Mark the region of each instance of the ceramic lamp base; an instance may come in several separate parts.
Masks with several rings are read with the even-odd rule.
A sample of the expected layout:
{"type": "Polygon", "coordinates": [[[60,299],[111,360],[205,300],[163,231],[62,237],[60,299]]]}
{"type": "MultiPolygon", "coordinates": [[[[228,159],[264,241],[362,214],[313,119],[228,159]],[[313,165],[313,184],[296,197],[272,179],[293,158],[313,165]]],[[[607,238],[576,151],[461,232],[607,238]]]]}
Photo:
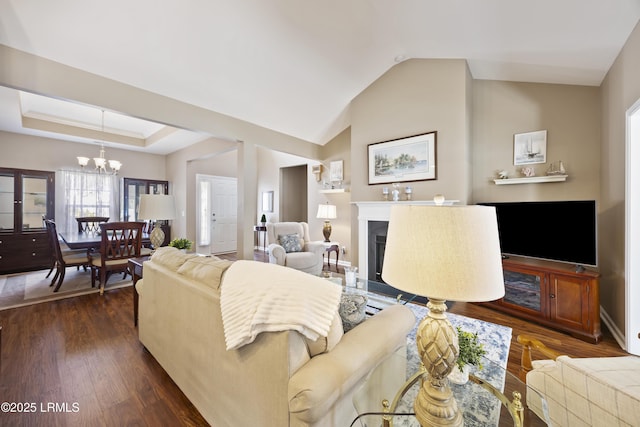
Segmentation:
{"type": "Polygon", "coordinates": [[[153,247],[153,248],[157,248],[161,246],[164,242],[165,238],[165,234],[161,228],[161,227],[156,225],[152,231],[150,235],[150,240],[153,247]]]}
{"type": "Polygon", "coordinates": [[[416,417],[422,426],[441,426],[458,427],[463,425],[462,415],[453,396],[447,377],[454,367],[459,353],[457,332],[446,317],[445,312],[447,308],[443,299],[430,298],[428,303],[429,313],[419,324],[416,340],[418,351],[428,376],[423,382],[414,405],[416,417]]]}

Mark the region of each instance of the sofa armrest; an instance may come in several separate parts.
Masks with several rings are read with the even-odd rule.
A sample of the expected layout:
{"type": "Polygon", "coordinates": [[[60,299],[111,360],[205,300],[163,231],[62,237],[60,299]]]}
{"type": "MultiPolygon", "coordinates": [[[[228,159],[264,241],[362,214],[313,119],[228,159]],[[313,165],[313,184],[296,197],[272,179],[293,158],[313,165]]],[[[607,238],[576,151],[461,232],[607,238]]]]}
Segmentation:
{"type": "Polygon", "coordinates": [[[407,341],[406,337],[417,322],[412,311],[404,305],[393,305],[381,311],[345,334],[332,351],[316,356],[303,366],[290,378],[288,390],[289,410],[302,420],[318,419],[324,412],[329,411],[335,402],[364,380],[372,370],[401,347],[406,345],[407,341]]]}
{"type": "Polygon", "coordinates": [[[323,254],[325,251],[325,247],[323,243],[319,242],[308,242],[305,244],[304,251],[307,252],[312,252],[318,254],[323,254]]]}
{"type": "Polygon", "coordinates": [[[286,252],[283,247],[277,244],[273,243],[268,246],[268,250],[270,263],[281,265],[285,265],[286,252]]]}
{"type": "Polygon", "coordinates": [[[532,365],[533,361],[532,354],[532,349],[539,351],[543,355],[548,358],[554,360],[563,354],[548,347],[540,341],[528,335],[518,335],[517,340],[519,343],[523,345],[523,349],[521,357],[521,363],[519,375],[520,379],[524,382],[526,382],[526,374],[533,369],[532,365]]]}

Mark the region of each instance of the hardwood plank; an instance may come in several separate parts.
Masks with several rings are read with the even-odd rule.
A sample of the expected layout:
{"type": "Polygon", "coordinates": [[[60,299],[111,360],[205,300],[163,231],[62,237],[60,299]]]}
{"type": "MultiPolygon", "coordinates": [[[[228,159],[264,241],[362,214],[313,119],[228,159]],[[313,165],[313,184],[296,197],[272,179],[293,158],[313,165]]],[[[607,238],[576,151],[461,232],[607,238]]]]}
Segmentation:
{"type": "Polygon", "coordinates": [[[79,403],[78,413],[52,413],[14,414],[0,413],[0,425],[34,426],[119,425],[125,420],[132,425],[191,425],[204,426],[208,424],[150,354],[140,344],[132,320],[132,288],[107,291],[103,297],[96,294],[9,310],[0,311],[0,323],[3,327],[2,360],[0,375],[0,392],[3,401],[44,403],[79,403]]]}

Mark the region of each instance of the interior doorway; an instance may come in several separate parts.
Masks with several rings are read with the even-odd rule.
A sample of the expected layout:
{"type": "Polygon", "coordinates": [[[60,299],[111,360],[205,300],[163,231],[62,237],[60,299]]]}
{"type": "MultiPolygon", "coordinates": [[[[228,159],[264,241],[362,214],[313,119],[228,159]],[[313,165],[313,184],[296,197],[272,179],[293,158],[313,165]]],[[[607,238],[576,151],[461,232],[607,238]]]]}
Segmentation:
{"type": "Polygon", "coordinates": [[[307,172],[307,164],[280,168],[280,172],[279,209],[281,222],[308,222],[308,201],[307,172]]]}
{"type": "Polygon", "coordinates": [[[640,193],[640,170],[637,166],[640,162],[640,99],[627,111],[626,124],[626,181],[625,198],[626,202],[625,211],[625,233],[626,239],[625,246],[625,272],[626,282],[625,286],[626,316],[625,333],[626,349],[630,354],[640,355],[640,312],[637,308],[637,304],[640,299],[640,193]]]}
{"type": "Polygon", "coordinates": [[[197,216],[196,221],[197,239],[196,252],[203,254],[217,254],[237,251],[237,178],[224,177],[196,174],[197,206],[197,216]]]}

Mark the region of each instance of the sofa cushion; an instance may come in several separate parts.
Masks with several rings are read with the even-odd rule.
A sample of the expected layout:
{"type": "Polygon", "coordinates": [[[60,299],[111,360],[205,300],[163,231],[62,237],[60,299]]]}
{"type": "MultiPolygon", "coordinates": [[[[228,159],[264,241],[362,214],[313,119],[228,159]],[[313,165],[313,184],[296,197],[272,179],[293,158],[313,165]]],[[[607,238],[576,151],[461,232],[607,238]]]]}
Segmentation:
{"type": "Polygon", "coordinates": [[[329,331],[326,337],[320,337],[314,341],[305,337],[305,341],[309,352],[309,356],[312,357],[331,351],[336,346],[343,336],[343,328],[342,321],[338,313],[336,313],[333,320],[329,331]]]}
{"type": "Polygon", "coordinates": [[[222,275],[232,263],[231,261],[221,259],[217,257],[213,256],[208,257],[204,256],[199,256],[186,260],[177,272],[190,279],[201,282],[215,289],[219,289],[221,282],[222,275]]]}
{"type": "Polygon", "coordinates": [[[175,272],[183,265],[185,261],[198,256],[197,254],[187,254],[173,247],[168,246],[162,247],[156,249],[151,256],[151,260],[175,272]]]}
{"type": "Polygon", "coordinates": [[[300,240],[300,236],[297,234],[287,234],[283,235],[279,235],[278,238],[280,245],[284,248],[285,252],[289,253],[296,252],[301,252],[302,248],[302,245],[300,240]]]}

